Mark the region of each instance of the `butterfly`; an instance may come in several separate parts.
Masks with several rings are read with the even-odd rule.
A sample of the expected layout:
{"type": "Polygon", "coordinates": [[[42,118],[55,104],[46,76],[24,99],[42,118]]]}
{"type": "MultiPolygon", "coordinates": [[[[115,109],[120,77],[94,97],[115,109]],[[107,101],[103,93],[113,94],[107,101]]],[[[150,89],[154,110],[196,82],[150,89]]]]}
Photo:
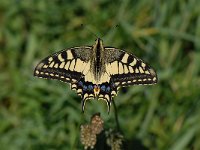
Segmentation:
{"type": "Polygon", "coordinates": [[[92,46],[88,46],[74,47],[62,50],[51,55],[43,59],[36,67],[34,71],[34,76],[41,77],[39,78],[56,79],[70,84],[72,90],[76,90],[77,94],[82,97],[82,111],[84,112],[86,100],[97,98],[99,100],[101,99],[105,101],[108,107],[108,112],[110,112],[111,103],[113,99],[113,97],[117,95],[119,88],[131,85],[140,85],[157,84],[157,75],[154,69],[149,65],[142,60],[131,54],[117,48],[111,47],[104,47],[103,42],[100,38],[97,38],[95,44],[92,46]]]}

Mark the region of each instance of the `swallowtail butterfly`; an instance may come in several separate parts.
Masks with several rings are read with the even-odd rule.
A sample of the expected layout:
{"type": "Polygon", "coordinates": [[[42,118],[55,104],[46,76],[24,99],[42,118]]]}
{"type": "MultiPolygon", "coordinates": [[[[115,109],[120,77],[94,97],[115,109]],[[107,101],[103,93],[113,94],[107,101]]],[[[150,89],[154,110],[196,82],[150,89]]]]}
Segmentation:
{"type": "Polygon", "coordinates": [[[49,56],[42,60],[36,67],[34,71],[34,75],[41,78],[56,79],[65,82],[70,83],[72,90],[76,90],[78,94],[82,97],[82,111],[84,111],[85,105],[86,100],[97,98],[98,100],[101,99],[106,101],[108,108],[108,113],[110,110],[110,108],[113,97],[116,95],[120,87],[132,85],[157,84],[157,75],[153,68],[152,68],[146,63],[142,60],[133,55],[126,52],[117,48],[109,47],[104,47],[101,39],[98,38],[93,46],[88,46],[74,47],[60,51],[49,56]]]}

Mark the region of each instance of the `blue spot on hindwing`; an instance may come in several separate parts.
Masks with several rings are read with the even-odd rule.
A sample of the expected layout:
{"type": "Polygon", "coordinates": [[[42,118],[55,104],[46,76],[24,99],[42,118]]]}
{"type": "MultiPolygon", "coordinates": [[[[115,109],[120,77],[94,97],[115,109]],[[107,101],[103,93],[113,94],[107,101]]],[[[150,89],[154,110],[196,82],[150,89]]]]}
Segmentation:
{"type": "Polygon", "coordinates": [[[106,88],[106,86],[105,85],[101,85],[101,91],[105,92],[106,88]]]}
{"type": "Polygon", "coordinates": [[[111,89],[109,85],[106,89],[106,92],[110,92],[111,89]]]}
{"type": "Polygon", "coordinates": [[[83,91],[87,91],[87,86],[85,85],[83,85],[83,91]]]}
{"type": "Polygon", "coordinates": [[[90,84],[88,87],[88,88],[91,92],[93,89],[93,85],[90,84]]]}
{"type": "Polygon", "coordinates": [[[80,81],[78,83],[79,86],[83,87],[83,83],[84,82],[80,81]]]}
{"type": "Polygon", "coordinates": [[[115,88],[117,86],[113,83],[111,83],[111,88],[115,88]]]}

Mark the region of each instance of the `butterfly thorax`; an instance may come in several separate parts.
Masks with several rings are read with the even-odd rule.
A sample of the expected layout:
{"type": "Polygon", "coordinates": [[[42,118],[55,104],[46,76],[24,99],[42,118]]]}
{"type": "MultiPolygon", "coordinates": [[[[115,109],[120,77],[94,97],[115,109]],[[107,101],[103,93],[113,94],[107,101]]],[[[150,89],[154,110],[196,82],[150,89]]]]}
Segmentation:
{"type": "Polygon", "coordinates": [[[93,83],[97,85],[103,83],[101,82],[106,82],[106,79],[108,83],[109,79],[106,73],[105,63],[105,59],[102,58],[105,58],[105,53],[104,49],[105,51],[102,41],[99,39],[97,39],[95,44],[93,46],[91,54],[90,65],[91,71],[88,72],[85,76],[86,80],[90,80],[90,82],[92,78],[93,83]],[[107,78],[104,77],[106,76],[107,78]]]}

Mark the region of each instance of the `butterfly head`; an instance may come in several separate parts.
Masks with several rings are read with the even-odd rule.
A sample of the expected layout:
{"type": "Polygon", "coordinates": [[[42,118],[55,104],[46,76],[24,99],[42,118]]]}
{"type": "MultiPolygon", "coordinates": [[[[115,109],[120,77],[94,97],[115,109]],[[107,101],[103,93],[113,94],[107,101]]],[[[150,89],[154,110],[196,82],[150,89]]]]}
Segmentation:
{"type": "Polygon", "coordinates": [[[102,41],[101,38],[98,38],[94,41],[98,42],[102,41]]]}
{"type": "Polygon", "coordinates": [[[103,49],[103,41],[99,38],[98,38],[94,41],[96,41],[94,45],[93,44],[94,49],[103,49]]]}

